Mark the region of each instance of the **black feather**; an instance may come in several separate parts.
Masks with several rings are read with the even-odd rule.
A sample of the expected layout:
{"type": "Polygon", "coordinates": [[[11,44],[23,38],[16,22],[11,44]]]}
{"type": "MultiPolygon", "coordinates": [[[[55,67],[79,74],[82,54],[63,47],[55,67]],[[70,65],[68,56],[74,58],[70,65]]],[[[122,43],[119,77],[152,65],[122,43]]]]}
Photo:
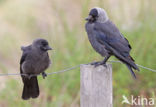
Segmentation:
{"type": "Polygon", "coordinates": [[[126,65],[130,72],[132,76],[136,79],[136,76],[131,67],[127,64],[126,65]]]}

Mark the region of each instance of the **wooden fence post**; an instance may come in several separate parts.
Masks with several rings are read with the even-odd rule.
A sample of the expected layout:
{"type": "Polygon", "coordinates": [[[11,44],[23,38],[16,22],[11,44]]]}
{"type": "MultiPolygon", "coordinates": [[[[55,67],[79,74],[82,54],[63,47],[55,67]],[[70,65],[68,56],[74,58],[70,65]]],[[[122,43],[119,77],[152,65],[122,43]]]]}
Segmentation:
{"type": "Polygon", "coordinates": [[[113,105],[112,100],[113,102],[112,96],[113,92],[112,91],[112,68],[111,64],[107,64],[107,67],[101,66],[95,67],[92,65],[81,65],[80,68],[80,83],[81,81],[80,90],[80,106],[83,107],[113,107],[113,105]]]}

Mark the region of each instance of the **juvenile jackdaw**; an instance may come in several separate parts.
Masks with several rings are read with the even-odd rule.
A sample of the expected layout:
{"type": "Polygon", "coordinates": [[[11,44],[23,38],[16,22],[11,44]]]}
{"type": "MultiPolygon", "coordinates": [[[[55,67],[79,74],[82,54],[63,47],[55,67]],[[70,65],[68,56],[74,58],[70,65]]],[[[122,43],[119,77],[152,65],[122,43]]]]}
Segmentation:
{"type": "Polygon", "coordinates": [[[48,42],[44,39],[38,38],[40,39],[35,39],[31,45],[24,47],[21,48],[23,52],[20,62],[20,73],[25,75],[21,75],[22,79],[24,85],[22,95],[22,99],[26,100],[30,98],[37,98],[39,95],[39,88],[38,83],[37,76],[33,76],[42,73],[43,78],[46,77],[46,73],[44,72],[49,66],[51,62],[50,61],[49,56],[47,51],[52,49],[48,44],[48,42]]]}
{"type": "Polygon", "coordinates": [[[127,39],[123,36],[115,25],[109,19],[105,10],[101,8],[95,7],[90,10],[89,15],[86,19],[87,22],[85,26],[86,30],[86,31],[88,35],[89,40],[92,46],[95,50],[97,52],[101,55],[105,57],[103,61],[99,62],[97,62],[91,63],[96,66],[101,65],[105,65],[106,61],[113,55],[126,65],[130,71],[133,77],[136,78],[134,71],[133,73],[133,69],[140,71],[139,70],[139,69],[134,62],[133,58],[130,55],[131,46],[130,45],[127,39]]]}

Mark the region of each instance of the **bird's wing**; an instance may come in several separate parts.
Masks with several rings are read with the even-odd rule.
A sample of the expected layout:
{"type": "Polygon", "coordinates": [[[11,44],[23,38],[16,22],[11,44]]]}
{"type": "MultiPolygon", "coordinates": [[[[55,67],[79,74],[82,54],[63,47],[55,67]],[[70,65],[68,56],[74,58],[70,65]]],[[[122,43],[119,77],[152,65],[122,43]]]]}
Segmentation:
{"type": "Polygon", "coordinates": [[[31,50],[31,48],[32,50],[31,45],[25,47],[23,46],[22,45],[21,49],[23,52],[20,62],[20,65],[22,65],[22,64],[25,60],[28,54],[31,50]]]}
{"type": "Polygon", "coordinates": [[[21,49],[23,52],[31,50],[32,45],[31,47],[31,45],[27,46],[21,46],[21,49]]]}
{"type": "Polygon", "coordinates": [[[129,53],[131,49],[131,45],[130,47],[128,40],[121,35],[121,34],[115,25],[110,21],[109,21],[105,23],[95,23],[94,27],[94,31],[96,36],[97,41],[103,45],[105,46],[106,50],[110,51],[111,53],[123,62],[130,65],[135,69],[139,69],[138,68],[133,61],[135,61],[130,57],[129,53]]]}
{"type": "Polygon", "coordinates": [[[21,49],[23,52],[20,62],[20,65],[24,62],[29,52],[31,51],[32,47],[31,45],[25,47],[23,46],[22,45],[21,49]]]}
{"type": "MultiPolygon", "coordinates": [[[[23,50],[22,48],[23,53],[21,58],[20,61],[20,73],[22,74],[23,73],[22,66],[22,65],[25,61],[28,55],[31,50],[31,46],[27,46],[26,48],[25,46],[23,50]]],[[[25,76],[22,75],[22,77],[21,75],[23,81],[24,83],[25,76]]]]}
{"type": "MultiPolygon", "coordinates": [[[[23,74],[22,65],[25,60],[27,56],[27,53],[23,52],[20,62],[20,72],[22,75],[22,72],[23,74]]],[[[24,83],[25,77],[25,76],[21,75],[23,81],[24,83]]]]}
{"type": "Polygon", "coordinates": [[[119,31],[117,28],[112,22],[109,21],[105,23],[97,23],[95,24],[95,28],[94,28],[97,40],[101,43],[105,42],[114,49],[122,55],[122,56],[127,57],[129,56],[129,53],[131,49],[131,45],[130,47],[128,40],[125,38],[123,36],[119,31]]]}
{"type": "Polygon", "coordinates": [[[25,61],[27,54],[27,53],[23,53],[23,54],[20,60],[20,65],[23,65],[21,64],[25,61]]]}

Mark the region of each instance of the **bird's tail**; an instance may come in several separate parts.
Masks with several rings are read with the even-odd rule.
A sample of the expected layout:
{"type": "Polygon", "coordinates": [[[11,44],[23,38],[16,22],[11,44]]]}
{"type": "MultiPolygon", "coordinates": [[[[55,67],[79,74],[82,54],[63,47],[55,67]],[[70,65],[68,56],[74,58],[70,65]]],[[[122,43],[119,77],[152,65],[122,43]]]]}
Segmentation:
{"type": "Polygon", "coordinates": [[[130,65],[130,67],[136,70],[140,71],[136,64],[135,65],[134,59],[130,56],[126,59],[128,59],[130,63],[126,63],[129,65],[130,65]]]}
{"type": "Polygon", "coordinates": [[[129,55],[129,56],[125,58],[127,61],[123,60],[121,60],[122,62],[126,64],[127,67],[131,73],[131,74],[135,79],[136,77],[136,76],[134,72],[133,73],[133,69],[140,71],[139,70],[139,69],[135,63],[133,58],[129,55]]]}
{"type": "Polygon", "coordinates": [[[39,90],[38,81],[36,76],[32,77],[30,79],[25,77],[26,78],[23,78],[24,87],[23,88],[22,99],[26,100],[30,98],[37,98],[39,95],[39,90]]]}
{"type": "Polygon", "coordinates": [[[136,76],[132,69],[132,67],[130,65],[126,64],[126,65],[130,72],[132,76],[136,79],[136,76]]]}
{"type": "Polygon", "coordinates": [[[136,64],[135,64],[134,60],[130,55],[127,57],[125,57],[117,53],[116,54],[115,56],[120,60],[127,65],[128,65],[132,68],[136,70],[140,71],[136,64]]]}

